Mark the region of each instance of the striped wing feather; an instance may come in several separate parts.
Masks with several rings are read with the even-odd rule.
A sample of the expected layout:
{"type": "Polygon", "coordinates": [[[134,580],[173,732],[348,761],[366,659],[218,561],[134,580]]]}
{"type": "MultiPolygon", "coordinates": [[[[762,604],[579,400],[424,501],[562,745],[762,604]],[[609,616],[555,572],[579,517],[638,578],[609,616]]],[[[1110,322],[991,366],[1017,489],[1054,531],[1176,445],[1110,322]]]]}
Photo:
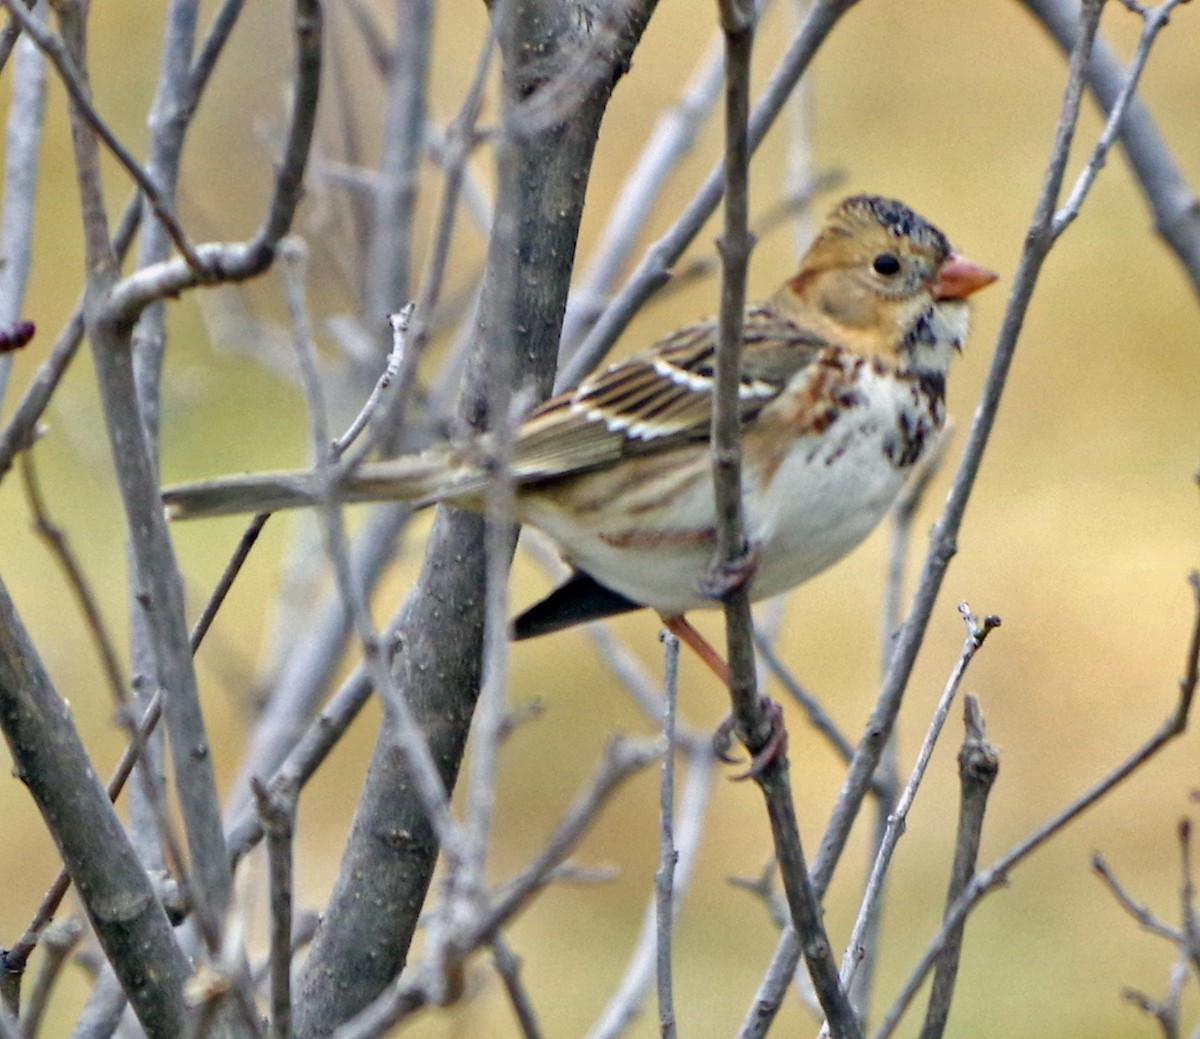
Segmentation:
{"type": "MultiPolygon", "coordinates": [[[[711,319],[677,331],[650,350],[589,376],[577,387],[553,397],[534,410],[518,430],[514,450],[514,474],[521,483],[569,475],[609,466],[625,456],[668,449],[685,441],[707,438],[710,428],[718,328],[711,319]]],[[[766,307],[749,307],[745,316],[740,394],[743,421],[748,420],[776,397],[796,373],[812,362],[826,342],[766,307]]]]}

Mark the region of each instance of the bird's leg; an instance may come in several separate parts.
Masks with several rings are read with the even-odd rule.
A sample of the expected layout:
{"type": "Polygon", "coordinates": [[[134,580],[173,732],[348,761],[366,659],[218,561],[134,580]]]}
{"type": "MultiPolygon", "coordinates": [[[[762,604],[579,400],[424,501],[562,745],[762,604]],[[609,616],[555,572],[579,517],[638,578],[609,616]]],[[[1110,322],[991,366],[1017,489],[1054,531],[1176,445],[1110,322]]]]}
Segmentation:
{"type": "Polygon", "coordinates": [[[663,617],[664,624],[669,631],[694,651],[701,661],[707,665],[723,684],[728,688],[730,681],[730,672],[727,664],[702,634],[682,615],[672,617],[663,617]]]}
{"type": "MultiPolygon", "coordinates": [[[[786,753],[787,735],[780,706],[774,700],[764,697],[763,702],[770,725],[770,734],[763,746],[755,753],[746,772],[732,778],[739,780],[757,777],[770,764],[786,753]]],[[[707,640],[683,615],[662,618],[666,628],[693,651],[728,688],[730,684],[730,672],[727,664],[707,640]]],[[[719,758],[726,763],[734,763],[739,760],[728,753],[734,729],[733,716],[727,716],[718,727],[713,737],[714,747],[719,758]]]]}

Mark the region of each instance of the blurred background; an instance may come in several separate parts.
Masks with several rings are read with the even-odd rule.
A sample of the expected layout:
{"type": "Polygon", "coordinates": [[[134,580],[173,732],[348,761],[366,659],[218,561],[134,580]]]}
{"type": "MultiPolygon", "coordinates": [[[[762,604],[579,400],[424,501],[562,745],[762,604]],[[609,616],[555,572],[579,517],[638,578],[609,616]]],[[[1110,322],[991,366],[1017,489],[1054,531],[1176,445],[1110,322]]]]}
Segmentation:
{"type": "MultiPolygon", "coordinates": [[[[1043,270],[993,438],[900,720],[901,770],[906,774],[964,635],[956,603],[1003,617],[963,685],[978,695],[1003,763],[988,815],[981,862],[993,860],[1121,760],[1172,711],[1194,610],[1185,575],[1200,564],[1200,311],[1186,275],[1154,234],[1151,217],[1119,152],[1043,270]]],[[[914,526],[914,576],[978,397],[1056,124],[1066,60],[1019,3],[861,3],[844,18],[814,63],[807,94],[812,169],[844,177],[814,208],[817,221],[842,195],[863,190],[899,197],[941,226],[966,255],[1001,272],[1001,285],[978,297],[973,336],[950,381],[949,406],[961,430],[914,526]]],[[[1091,853],[1101,851],[1136,898],[1177,924],[1180,880],[1177,822],[1195,811],[1198,742],[1193,730],[1027,863],[972,916],[950,1029],[957,1035],[1153,1036],[1158,1027],[1121,998],[1126,986],[1164,995],[1174,950],[1138,929],[1090,872],[1091,853]]],[[[283,320],[280,281],[273,274],[229,300],[190,296],[172,305],[163,423],[163,481],[308,463],[308,436],[302,396],[262,341],[246,341],[227,317],[241,307],[261,321],[283,320]]],[[[652,883],[658,850],[656,776],[644,774],[610,807],[576,859],[620,868],[611,884],[549,889],[510,933],[547,1035],[579,1034],[594,1021],[625,966],[652,883]]],[[[508,742],[501,767],[493,880],[504,879],[536,853],[615,731],[651,732],[583,633],[569,632],[513,648],[509,700],[541,702],[546,713],[508,742]]],[[[678,934],[676,996],[682,1034],[729,1034],[740,1023],[777,940],[764,908],[727,878],[759,875],[771,852],[759,791],[719,780],[678,934]]],[[[260,218],[284,118],[291,45],[284,5],[250,5],[205,100],[184,161],[180,211],[195,239],[249,237],[260,218]]],[[[858,552],[790,597],[780,641],[782,657],[856,739],[877,691],[887,530],[881,528],[858,552]]],[[[123,529],[89,359],[83,350],[50,408],[36,457],[51,512],[70,537],[123,647],[127,633],[123,529]]],[[[0,488],[0,572],[105,775],[124,745],[84,625],[66,603],[60,573],[33,534],[19,480],[11,472],[0,488]]],[[[709,6],[664,0],[613,99],[597,153],[579,255],[586,259],[636,154],[709,45],[715,16],[709,6]]],[[[203,693],[225,793],[232,785],[273,626],[280,560],[301,519],[273,520],[198,659],[203,693]]],[[[956,709],[900,846],[886,913],[878,999],[884,1006],[936,929],[946,890],[958,788],[954,759],[962,729],[956,709]]],[[[40,334],[15,362],[4,418],[73,307],[83,277],[77,196],[62,89],[52,76],[28,311],[40,334]]],[[[162,34],[159,5],[96,5],[91,50],[96,103],[125,141],[141,155],[162,34]]],[[[324,905],[379,720],[370,707],[301,799],[298,864],[302,903],[324,905]]],[[[1142,93],[1186,178],[1200,185],[1199,91],[1200,11],[1181,6],[1152,54],[1142,93]]],[[[58,865],[53,846],[20,782],[0,782],[0,944],[19,936],[58,865]]],[[[438,10],[430,116],[443,126],[457,111],[485,28],[484,5],[455,3],[438,10]]],[[[805,840],[814,847],[843,774],[836,756],[790,707],[792,773],[805,840]]],[[[299,229],[313,249],[308,280],[315,314],[325,319],[352,304],[337,262],[346,232],[313,191],[299,229]]],[[[469,979],[472,1000],[411,1025],[417,1036],[517,1035],[498,980],[481,960],[469,979]]],[[[331,12],[329,54],[360,114],[371,160],[378,135],[379,87],[346,20],[331,12]]],[[[192,602],[202,604],[242,528],[236,520],[175,528],[192,602]]],[[[647,306],[617,349],[626,353],[717,306],[714,274],[647,306]]],[[[720,145],[720,120],[712,120],[673,176],[643,233],[647,244],[665,229],[710,169],[720,145]]],[[[769,294],[794,266],[804,223],[765,233],[752,257],[750,297],[769,294]]],[[[866,871],[865,827],[860,824],[826,901],[834,940],[846,938],[866,871]]],[[[752,208],[764,213],[784,197],[790,131],[783,119],[753,161],[752,208]]],[[[467,219],[459,221],[445,294],[448,319],[481,275],[485,242],[467,219]]],[[[680,715],[696,727],[715,727],[727,707],[724,692],[696,664],[684,662],[680,715]]],[[[401,600],[420,562],[428,518],[413,525],[375,601],[382,622],[401,600]]],[[[761,84],[792,33],[795,11],[775,0],[760,29],[755,76],[761,84]]],[[[656,619],[642,612],[615,625],[651,673],[661,673],[656,619]]],[[[512,590],[515,609],[542,595],[552,580],[519,552],[512,590]]],[[[1112,3],[1101,30],[1127,60],[1141,20],[1112,3]]],[[[1081,123],[1069,183],[1102,126],[1089,102],[1081,123]]],[[[83,987],[63,993],[47,1034],[61,1034],[82,1000],[83,987]]],[[[439,177],[430,169],[421,186],[422,228],[431,228],[439,177]]],[[[794,999],[777,1026],[781,1035],[810,1025],[794,999]]],[[[124,204],[128,183],[109,165],[110,206],[124,204]]],[[[689,256],[710,256],[716,224],[700,235],[689,256]]],[[[330,146],[338,128],[328,93],[322,132],[330,146]]],[[[631,1034],[657,1033],[651,1008],[631,1034]]],[[[485,185],[492,177],[484,154],[472,166],[485,185]]]]}

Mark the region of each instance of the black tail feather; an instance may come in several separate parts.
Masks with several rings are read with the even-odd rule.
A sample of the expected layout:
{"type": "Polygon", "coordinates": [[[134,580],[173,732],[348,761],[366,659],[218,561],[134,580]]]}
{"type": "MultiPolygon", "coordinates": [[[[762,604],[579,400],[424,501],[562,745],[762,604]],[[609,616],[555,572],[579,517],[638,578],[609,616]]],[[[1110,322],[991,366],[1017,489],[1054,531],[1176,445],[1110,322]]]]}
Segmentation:
{"type": "Polygon", "coordinates": [[[641,605],[604,586],[583,571],[576,571],[569,579],[546,597],[523,612],[514,621],[512,627],[512,640],[521,640],[554,632],[579,624],[639,609],[641,605]]]}

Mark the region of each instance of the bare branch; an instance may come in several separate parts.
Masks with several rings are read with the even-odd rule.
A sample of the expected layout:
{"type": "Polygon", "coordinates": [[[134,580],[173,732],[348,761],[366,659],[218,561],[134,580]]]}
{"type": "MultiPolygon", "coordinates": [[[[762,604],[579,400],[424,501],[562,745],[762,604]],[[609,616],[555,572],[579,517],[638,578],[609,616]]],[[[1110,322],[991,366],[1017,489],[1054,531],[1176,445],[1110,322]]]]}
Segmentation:
{"type": "MultiPolygon", "coordinates": [[[[685,746],[686,768],[674,824],[675,844],[678,855],[674,876],[672,917],[676,915],[696,862],[706,813],[715,778],[717,761],[710,739],[685,746]]],[[[587,1039],[613,1039],[622,1034],[639,1011],[646,993],[655,976],[659,927],[656,900],[652,899],[646,907],[640,933],[623,976],[599,1019],[587,1034],[587,1039]]]]}
{"type": "MultiPolygon", "coordinates": [[[[0,327],[8,328],[21,317],[32,254],[33,225],[39,165],[38,161],[44,120],[46,87],[45,64],[40,54],[32,44],[24,44],[19,47],[12,82],[12,96],[6,136],[3,203],[0,218],[0,252],[6,260],[0,271],[0,327]]],[[[4,398],[12,362],[7,352],[0,359],[0,402],[4,398]]],[[[13,20],[8,23],[6,31],[18,24],[13,20]]]]}
{"type": "Polygon", "coordinates": [[[27,500],[34,519],[35,531],[43,541],[63,572],[67,584],[79,608],[94,643],[115,705],[122,710],[128,703],[128,682],[122,672],[113,641],[109,635],[97,600],[64,531],[54,523],[49,514],[40,487],[31,451],[22,454],[22,475],[27,500]]]}
{"type": "MultiPolygon", "coordinates": [[[[722,197],[724,172],[720,165],[709,176],[698,193],[669,231],[652,245],[556,380],[556,389],[572,385],[597,366],[645,301],[669,279],[669,270],[715,210],[722,197]]],[[[781,111],[796,83],[821,45],[845,12],[851,8],[857,0],[815,0],[799,33],[776,68],[749,120],[748,144],[751,151],[755,150],[781,111]]]]}
{"type": "Polygon", "coordinates": [[[293,903],[293,849],[297,788],[288,784],[280,784],[269,789],[259,781],[254,781],[253,786],[260,822],[267,838],[270,903],[270,1039],[291,1039],[291,983],[293,903]]]}
{"type": "Polygon", "coordinates": [[[92,104],[89,87],[81,69],[77,67],[62,39],[40,24],[19,0],[1,0],[29,37],[38,45],[54,65],[75,107],[133,180],[168,233],[195,277],[203,279],[205,272],[200,258],[155,181],[124,146],[92,104]]]}
{"type": "MultiPolygon", "coordinates": [[[[964,703],[965,738],[958,757],[961,792],[955,854],[947,898],[947,908],[958,900],[975,871],[988,797],[999,771],[999,754],[986,738],[982,713],[975,698],[968,694],[964,703]]],[[[964,930],[961,924],[952,934],[945,950],[936,967],[926,1017],[920,1035],[921,1039],[940,1039],[944,1032],[957,979],[964,930]]]]}
{"type": "Polygon", "coordinates": [[[1200,978],[1200,918],[1197,913],[1195,882],[1192,851],[1192,826],[1190,820],[1183,819],[1178,828],[1180,850],[1182,879],[1180,888],[1181,918],[1185,940],[1180,945],[1181,955],[1186,958],[1195,974],[1200,978]]]}
{"type": "Polygon", "coordinates": [[[1165,0],[1160,5],[1149,10],[1142,9],[1141,13],[1145,23],[1123,84],[1110,106],[1107,122],[1084,168],[1066,200],[1055,214],[1050,229],[1052,235],[1057,238],[1076,217],[1083,202],[1104,165],[1108,154],[1118,134],[1157,35],[1166,25],[1174,8],[1185,0],[1165,0]]]}
{"type": "Polygon", "coordinates": [[[407,345],[409,323],[414,305],[410,301],[397,312],[388,316],[392,334],[392,345],[384,370],[363,407],[344,433],[332,442],[331,456],[335,459],[341,458],[366,427],[381,406],[385,393],[391,386],[405,360],[407,345]]]}
{"type": "Polygon", "coordinates": [[[756,687],[751,617],[746,575],[751,563],[742,504],[742,460],[739,395],[746,276],[752,243],[749,232],[747,119],[749,108],[749,79],[754,27],[754,6],[731,1],[719,3],[722,28],[725,36],[725,224],[718,246],[722,260],[721,298],[711,432],[713,477],[717,523],[717,552],[713,582],[724,605],[733,729],[752,754],[761,753],[771,739],[772,727],[756,687]]]}
{"type": "Polygon", "coordinates": [[[677,1034],[673,995],[672,938],[674,922],[674,879],[679,856],[675,845],[673,819],[675,808],[675,726],[678,684],[679,640],[668,632],[663,632],[665,667],[664,671],[665,711],[663,726],[665,744],[660,785],[659,862],[655,880],[656,931],[656,969],[659,1015],[659,1031],[663,1039],[673,1039],[677,1034]]]}
{"type": "Polygon", "coordinates": [[[499,936],[492,942],[493,962],[502,980],[515,1014],[522,1039],[541,1039],[542,1034],[532,1003],[520,977],[520,959],[511,950],[503,937],[499,936]]]}
{"type": "Polygon", "coordinates": [[[189,115],[194,112],[203,94],[215,65],[236,24],[246,0],[223,0],[201,47],[200,52],[191,66],[185,109],[189,115]]]}
{"type": "Polygon", "coordinates": [[[584,792],[578,796],[538,857],[498,892],[481,911],[456,915],[435,958],[430,958],[405,973],[404,977],[355,1017],[332,1033],[334,1039],[378,1039],[399,1021],[421,1007],[436,1002],[436,995],[447,993],[446,977],[458,974],[467,956],[482,945],[491,944],[501,928],[551,879],[553,868],[563,861],[597,817],[600,809],[624,781],[650,764],[662,753],[658,745],[618,738],[609,743],[601,769],[584,792]]]}
{"type": "Polygon", "coordinates": [[[739,402],[738,396],[746,274],[751,243],[748,227],[748,194],[750,58],[753,43],[754,13],[752,4],[721,0],[719,10],[726,43],[725,227],[719,245],[723,263],[712,429],[713,470],[717,523],[717,572],[726,576],[722,597],[725,615],[733,730],[755,758],[749,774],[757,781],[766,800],[776,852],[793,925],[801,937],[809,972],[835,1039],[856,1039],[862,1033],[839,979],[822,921],[819,901],[811,885],[801,843],[789,780],[781,709],[760,696],[756,687],[752,622],[746,578],[750,562],[743,517],[739,402]]]}
{"type": "Polygon", "coordinates": [[[206,243],[195,248],[203,278],[192,267],[176,258],[139,270],[112,288],[107,301],[108,316],[115,321],[130,321],[146,306],[158,299],[174,296],[201,283],[241,281],[261,273],[272,263],[278,243],[288,231],[303,192],[303,177],[313,135],[320,83],[322,19],[319,0],[296,0],[294,25],[297,47],[296,79],[290,124],[282,158],[274,180],[272,196],[263,222],[251,242],[233,244],[206,243]]]}
{"type": "Polygon", "coordinates": [[[1102,880],[1120,906],[1134,918],[1142,928],[1167,940],[1178,946],[1182,946],[1185,941],[1183,932],[1158,919],[1148,907],[1138,903],[1121,883],[1102,855],[1096,853],[1092,859],[1092,869],[1102,880]]]}
{"type": "MultiPolygon", "coordinates": [[[[1196,292],[1200,294],[1200,204],[1163,139],[1149,108],[1135,95],[1129,103],[1128,114],[1119,126],[1119,137],[1139,184],[1154,215],[1158,232],[1187,270],[1196,292]]],[[[1087,83],[1104,110],[1110,110],[1128,81],[1127,72],[1108,45],[1101,40],[1094,45],[1092,57],[1087,69],[1087,83]]],[[[1079,33],[1078,4],[1072,0],[1023,0],[1025,7],[1040,21],[1063,50],[1069,52],[1075,48],[1079,33]]]]}
{"type": "Polygon", "coordinates": [[[947,681],[933,715],[915,763],[895,809],[889,817],[884,838],[877,853],[853,930],[844,954],[841,970],[842,984],[849,988],[860,961],[862,941],[868,922],[877,910],[877,903],[897,845],[906,828],[906,820],[926,771],[930,759],[966,670],[991,630],[999,625],[999,619],[989,616],[981,622],[969,610],[965,603],[958,609],[968,627],[960,655],[947,681]]]}
{"type": "Polygon", "coordinates": [[[17,774],[27,784],[79,889],[93,927],[150,1039],[174,1039],[183,1033],[188,1015],[182,988],[191,968],[175,940],[169,923],[105,793],[97,780],[66,705],[58,696],[6,590],[0,582],[0,719],[17,774]]]}
{"type": "Polygon", "coordinates": [[[83,935],[84,927],[79,920],[71,918],[50,926],[43,932],[41,944],[44,951],[44,958],[20,1022],[22,1039],[35,1039],[49,1004],[50,997],[61,975],[62,969],[83,935]]]}
{"type": "Polygon", "coordinates": [[[885,1039],[893,1033],[902,1015],[958,929],[976,904],[990,892],[1005,883],[1012,869],[1135,772],[1184,731],[1200,679],[1200,572],[1190,575],[1195,601],[1195,618],[1186,658],[1185,673],[1179,684],[1179,695],[1175,707],[1156,731],[1120,764],[986,869],[975,875],[960,898],[947,910],[942,929],[929,945],[874,1035],[874,1039],[885,1039]]]}
{"type": "MultiPolygon", "coordinates": [[[[461,835],[450,814],[447,794],[428,746],[414,719],[406,698],[395,683],[370,616],[369,607],[355,577],[348,550],[341,503],[332,497],[320,508],[325,527],[326,549],[341,595],[362,643],[364,664],[391,715],[388,722],[395,727],[423,807],[448,855],[462,854],[461,835]]],[[[292,239],[281,249],[287,301],[291,316],[302,381],[309,406],[310,433],[318,471],[331,471],[333,464],[322,389],[303,292],[304,250],[298,239],[292,239]]]]}

